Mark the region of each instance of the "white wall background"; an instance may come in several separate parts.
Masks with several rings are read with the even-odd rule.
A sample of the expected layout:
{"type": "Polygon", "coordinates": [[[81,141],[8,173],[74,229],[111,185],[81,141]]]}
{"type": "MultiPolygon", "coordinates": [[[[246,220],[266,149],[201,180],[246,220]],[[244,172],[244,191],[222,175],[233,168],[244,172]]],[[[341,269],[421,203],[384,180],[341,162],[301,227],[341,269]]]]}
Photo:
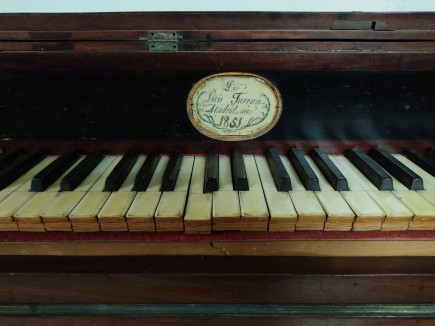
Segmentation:
{"type": "Polygon", "coordinates": [[[334,12],[341,11],[390,12],[435,11],[435,0],[313,0],[59,0],[58,0],[0,0],[0,12],[5,13],[57,12],[108,12],[131,11],[303,11],[321,11],[326,12],[330,11],[334,12]]]}

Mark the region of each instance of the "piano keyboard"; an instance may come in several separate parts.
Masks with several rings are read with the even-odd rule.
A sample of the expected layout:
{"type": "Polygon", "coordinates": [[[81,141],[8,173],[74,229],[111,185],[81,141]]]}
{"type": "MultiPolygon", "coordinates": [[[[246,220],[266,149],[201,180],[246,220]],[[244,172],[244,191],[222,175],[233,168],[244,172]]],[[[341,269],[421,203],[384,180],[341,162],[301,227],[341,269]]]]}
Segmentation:
{"type": "Polygon", "coordinates": [[[370,151],[368,155],[356,149],[349,150],[345,155],[328,155],[320,149],[315,149],[310,157],[293,148],[285,157],[271,147],[264,156],[243,154],[241,149],[235,149],[231,155],[217,155],[216,150],[210,150],[207,155],[183,156],[179,150],[169,155],[143,155],[132,149],[123,156],[104,156],[101,150],[82,157],[75,150],[60,156],[45,156],[41,151],[10,151],[0,155],[0,231],[29,231],[34,232],[57,231],[92,232],[103,231],[183,231],[190,234],[202,234],[227,230],[286,232],[301,230],[347,231],[392,230],[435,230],[435,183],[433,154],[424,155],[411,151],[407,155],[393,154],[378,149],[370,151]]]}

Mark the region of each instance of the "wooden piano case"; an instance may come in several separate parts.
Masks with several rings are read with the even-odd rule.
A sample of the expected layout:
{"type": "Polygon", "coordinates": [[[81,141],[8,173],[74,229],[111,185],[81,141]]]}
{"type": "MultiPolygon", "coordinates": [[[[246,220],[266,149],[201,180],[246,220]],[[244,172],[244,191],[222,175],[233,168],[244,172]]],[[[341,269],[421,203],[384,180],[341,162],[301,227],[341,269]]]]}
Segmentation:
{"type": "MultiPolygon", "coordinates": [[[[267,147],[276,146],[282,153],[295,146],[307,152],[318,145],[330,153],[341,153],[355,146],[365,151],[378,145],[398,153],[410,148],[420,151],[435,146],[435,13],[275,13],[122,13],[100,14],[38,14],[0,15],[0,118],[1,148],[42,149],[52,153],[61,153],[70,148],[102,149],[119,155],[134,145],[146,152],[158,150],[166,154],[177,147],[187,154],[202,154],[213,145],[224,155],[239,146],[247,153],[262,154],[267,147]],[[265,135],[252,141],[226,142],[209,139],[197,132],[186,117],[186,98],[193,84],[208,74],[231,71],[256,73],[271,79],[282,92],[283,112],[278,124],[265,135]]],[[[141,324],[145,322],[165,324],[233,324],[244,321],[254,325],[271,324],[362,325],[387,322],[402,325],[432,324],[435,313],[435,230],[390,232],[353,232],[298,231],[291,233],[228,232],[198,235],[121,232],[76,233],[48,232],[44,233],[2,232],[0,246],[0,312],[2,324],[141,324]]]]}

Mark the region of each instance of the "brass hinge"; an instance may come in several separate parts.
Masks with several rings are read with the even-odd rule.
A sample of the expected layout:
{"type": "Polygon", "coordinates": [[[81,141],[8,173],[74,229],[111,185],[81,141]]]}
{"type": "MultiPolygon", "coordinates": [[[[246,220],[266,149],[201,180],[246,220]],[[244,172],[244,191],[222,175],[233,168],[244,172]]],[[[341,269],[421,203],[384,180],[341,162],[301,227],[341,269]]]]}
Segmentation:
{"type": "Polygon", "coordinates": [[[150,52],[174,52],[178,51],[178,47],[179,41],[178,33],[173,31],[148,31],[148,46],[150,52]]]}

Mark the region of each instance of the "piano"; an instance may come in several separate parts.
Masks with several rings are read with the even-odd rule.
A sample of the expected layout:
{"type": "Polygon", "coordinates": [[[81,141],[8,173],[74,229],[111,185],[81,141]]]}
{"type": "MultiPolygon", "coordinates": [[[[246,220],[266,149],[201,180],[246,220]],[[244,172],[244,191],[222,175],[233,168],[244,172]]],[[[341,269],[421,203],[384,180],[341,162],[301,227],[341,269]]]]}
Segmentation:
{"type": "MultiPolygon", "coordinates": [[[[160,13],[0,14],[0,149],[0,256],[0,317],[6,323],[40,323],[167,324],[235,323],[242,320],[253,324],[310,323],[331,324],[415,323],[430,324],[435,312],[435,14],[429,13],[160,13]],[[191,121],[188,111],[192,102],[189,94],[206,78],[241,75],[274,85],[283,110],[266,130],[250,139],[212,137],[191,121]]],[[[239,93],[232,100],[244,102],[239,93]]]]}

